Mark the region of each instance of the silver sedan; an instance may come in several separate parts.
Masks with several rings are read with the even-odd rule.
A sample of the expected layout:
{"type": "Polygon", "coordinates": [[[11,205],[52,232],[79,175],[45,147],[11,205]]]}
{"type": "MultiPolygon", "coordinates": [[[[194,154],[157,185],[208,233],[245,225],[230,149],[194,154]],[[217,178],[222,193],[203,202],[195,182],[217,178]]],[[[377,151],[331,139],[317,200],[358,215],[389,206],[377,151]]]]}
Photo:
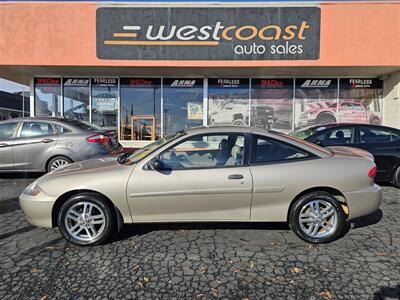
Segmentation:
{"type": "Polygon", "coordinates": [[[49,172],[71,163],[102,155],[107,155],[119,151],[122,147],[119,145],[117,135],[115,131],[107,131],[90,123],[74,120],[45,117],[36,117],[34,118],[16,118],[0,122],[0,172],[49,172]]]}
{"type": "Polygon", "coordinates": [[[362,150],[344,147],[325,149],[315,145],[286,135],[257,128],[228,126],[230,127],[202,127],[176,133],[135,152],[122,155],[118,158],[99,158],[72,164],[45,175],[29,186],[20,196],[20,204],[29,222],[42,227],[58,227],[65,238],[74,244],[89,245],[102,243],[124,223],[187,222],[288,222],[293,231],[303,240],[313,243],[323,243],[335,240],[343,233],[346,224],[349,220],[372,213],[379,208],[381,200],[381,188],[374,183],[376,167],[370,154],[362,150]]]}

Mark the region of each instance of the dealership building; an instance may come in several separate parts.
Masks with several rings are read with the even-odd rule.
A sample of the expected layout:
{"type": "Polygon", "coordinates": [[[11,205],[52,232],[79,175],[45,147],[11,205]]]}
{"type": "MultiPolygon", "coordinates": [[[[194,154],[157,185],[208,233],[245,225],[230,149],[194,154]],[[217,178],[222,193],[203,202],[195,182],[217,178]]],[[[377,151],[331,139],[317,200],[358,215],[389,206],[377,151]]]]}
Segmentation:
{"type": "Polygon", "coordinates": [[[109,129],[117,129],[120,141],[124,146],[139,147],[179,130],[195,126],[227,124],[256,126],[287,132],[315,124],[352,122],[378,124],[400,127],[400,3],[396,1],[207,1],[189,2],[175,1],[153,2],[4,2],[0,3],[0,77],[30,86],[30,115],[73,118],[109,129]]]}

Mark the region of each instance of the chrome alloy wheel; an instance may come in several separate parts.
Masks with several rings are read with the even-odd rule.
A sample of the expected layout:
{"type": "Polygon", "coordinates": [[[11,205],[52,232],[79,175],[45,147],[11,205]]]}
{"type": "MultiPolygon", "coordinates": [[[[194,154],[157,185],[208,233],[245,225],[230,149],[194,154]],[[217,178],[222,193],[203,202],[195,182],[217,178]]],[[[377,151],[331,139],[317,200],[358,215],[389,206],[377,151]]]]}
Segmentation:
{"type": "Polygon", "coordinates": [[[67,231],[73,238],[77,240],[86,242],[90,242],[94,240],[101,235],[104,230],[106,223],[106,219],[104,214],[100,207],[93,203],[84,201],[76,204],[69,208],[65,216],[65,227],[67,231]]]}
{"type": "Polygon", "coordinates": [[[64,159],[61,158],[56,160],[51,164],[50,170],[53,171],[59,168],[70,164],[69,161],[68,161],[64,159]]]}
{"type": "Polygon", "coordinates": [[[305,204],[302,208],[299,215],[299,221],[300,227],[304,233],[313,238],[321,238],[329,236],[335,232],[338,226],[338,215],[336,209],[328,202],[324,200],[315,200],[305,204]]]}

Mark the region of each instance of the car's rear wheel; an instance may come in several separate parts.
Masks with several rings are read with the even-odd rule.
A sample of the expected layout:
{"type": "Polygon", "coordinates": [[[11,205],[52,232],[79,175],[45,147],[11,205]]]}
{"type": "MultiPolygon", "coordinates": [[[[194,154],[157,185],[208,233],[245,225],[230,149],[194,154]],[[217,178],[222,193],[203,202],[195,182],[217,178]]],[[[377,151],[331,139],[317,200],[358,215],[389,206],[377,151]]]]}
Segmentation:
{"type": "Polygon", "coordinates": [[[244,120],[240,119],[237,119],[233,121],[232,125],[237,126],[245,126],[246,124],[244,120]]]}
{"type": "Polygon", "coordinates": [[[72,164],[72,160],[67,157],[63,156],[56,156],[49,161],[47,165],[47,172],[50,172],[55,170],[59,168],[70,164],[71,162],[72,164]]]}
{"type": "Polygon", "coordinates": [[[100,244],[107,240],[112,232],[115,225],[113,210],[109,206],[108,204],[101,196],[94,193],[84,193],[71,196],[61,207],[58,216],[58,224],[60,231],[65,238],[70,242],[77,245],[95,245],[100,244]]]}
{"type": "Polygon", "coordinates": [[[400,166],[398,166],[395,172],[394,171],[392,182],[395,187],[400,188],[400,166]]]}
{"type": "Polygon", "coordinates": [[[293,205],[290,213],[289,224],[295,234],[305,241],[318,244],[330,242],[338,238],[344,230],[346,221],[344,212],[339,201],[335,197],[328,193],[324,192],[313,192],[300,197],[293,205]]]}
{"type": "Polygon", "coordinates": [[[375,125],[380,125],[380,119],[377,117],[372,117],[370,120],[370,124],[375,125]]]}

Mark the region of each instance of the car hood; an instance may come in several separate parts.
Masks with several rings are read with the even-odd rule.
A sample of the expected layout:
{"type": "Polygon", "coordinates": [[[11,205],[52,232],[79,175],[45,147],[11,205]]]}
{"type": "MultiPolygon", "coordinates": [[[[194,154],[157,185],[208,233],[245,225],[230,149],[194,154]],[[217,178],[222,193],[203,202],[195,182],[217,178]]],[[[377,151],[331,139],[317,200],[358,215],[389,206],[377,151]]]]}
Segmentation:
{"type": "Polygon", "coordinates": [[[121,166],[117,161],[118,157],[112,156],[106,156],[104,157],[94,158],[87,160],[74,163],[68,165],[46,174],[37,180],[39,184],[51,178],[77,174],[80,173],[96,172],[96,173],[100,172],[121,166]]]}
{"type": "Polygon", "coordinates": [[[67,192],[80,190],[93,191],[100,193],[111,199],[125,199],[126,195],[126,187],[128,179],[133,170],[136,165],[119,164],[116,157],[101,157],[75,163],[49,173],[36,180],[41,189],[49,196],[58,197],[67,192]]]}

